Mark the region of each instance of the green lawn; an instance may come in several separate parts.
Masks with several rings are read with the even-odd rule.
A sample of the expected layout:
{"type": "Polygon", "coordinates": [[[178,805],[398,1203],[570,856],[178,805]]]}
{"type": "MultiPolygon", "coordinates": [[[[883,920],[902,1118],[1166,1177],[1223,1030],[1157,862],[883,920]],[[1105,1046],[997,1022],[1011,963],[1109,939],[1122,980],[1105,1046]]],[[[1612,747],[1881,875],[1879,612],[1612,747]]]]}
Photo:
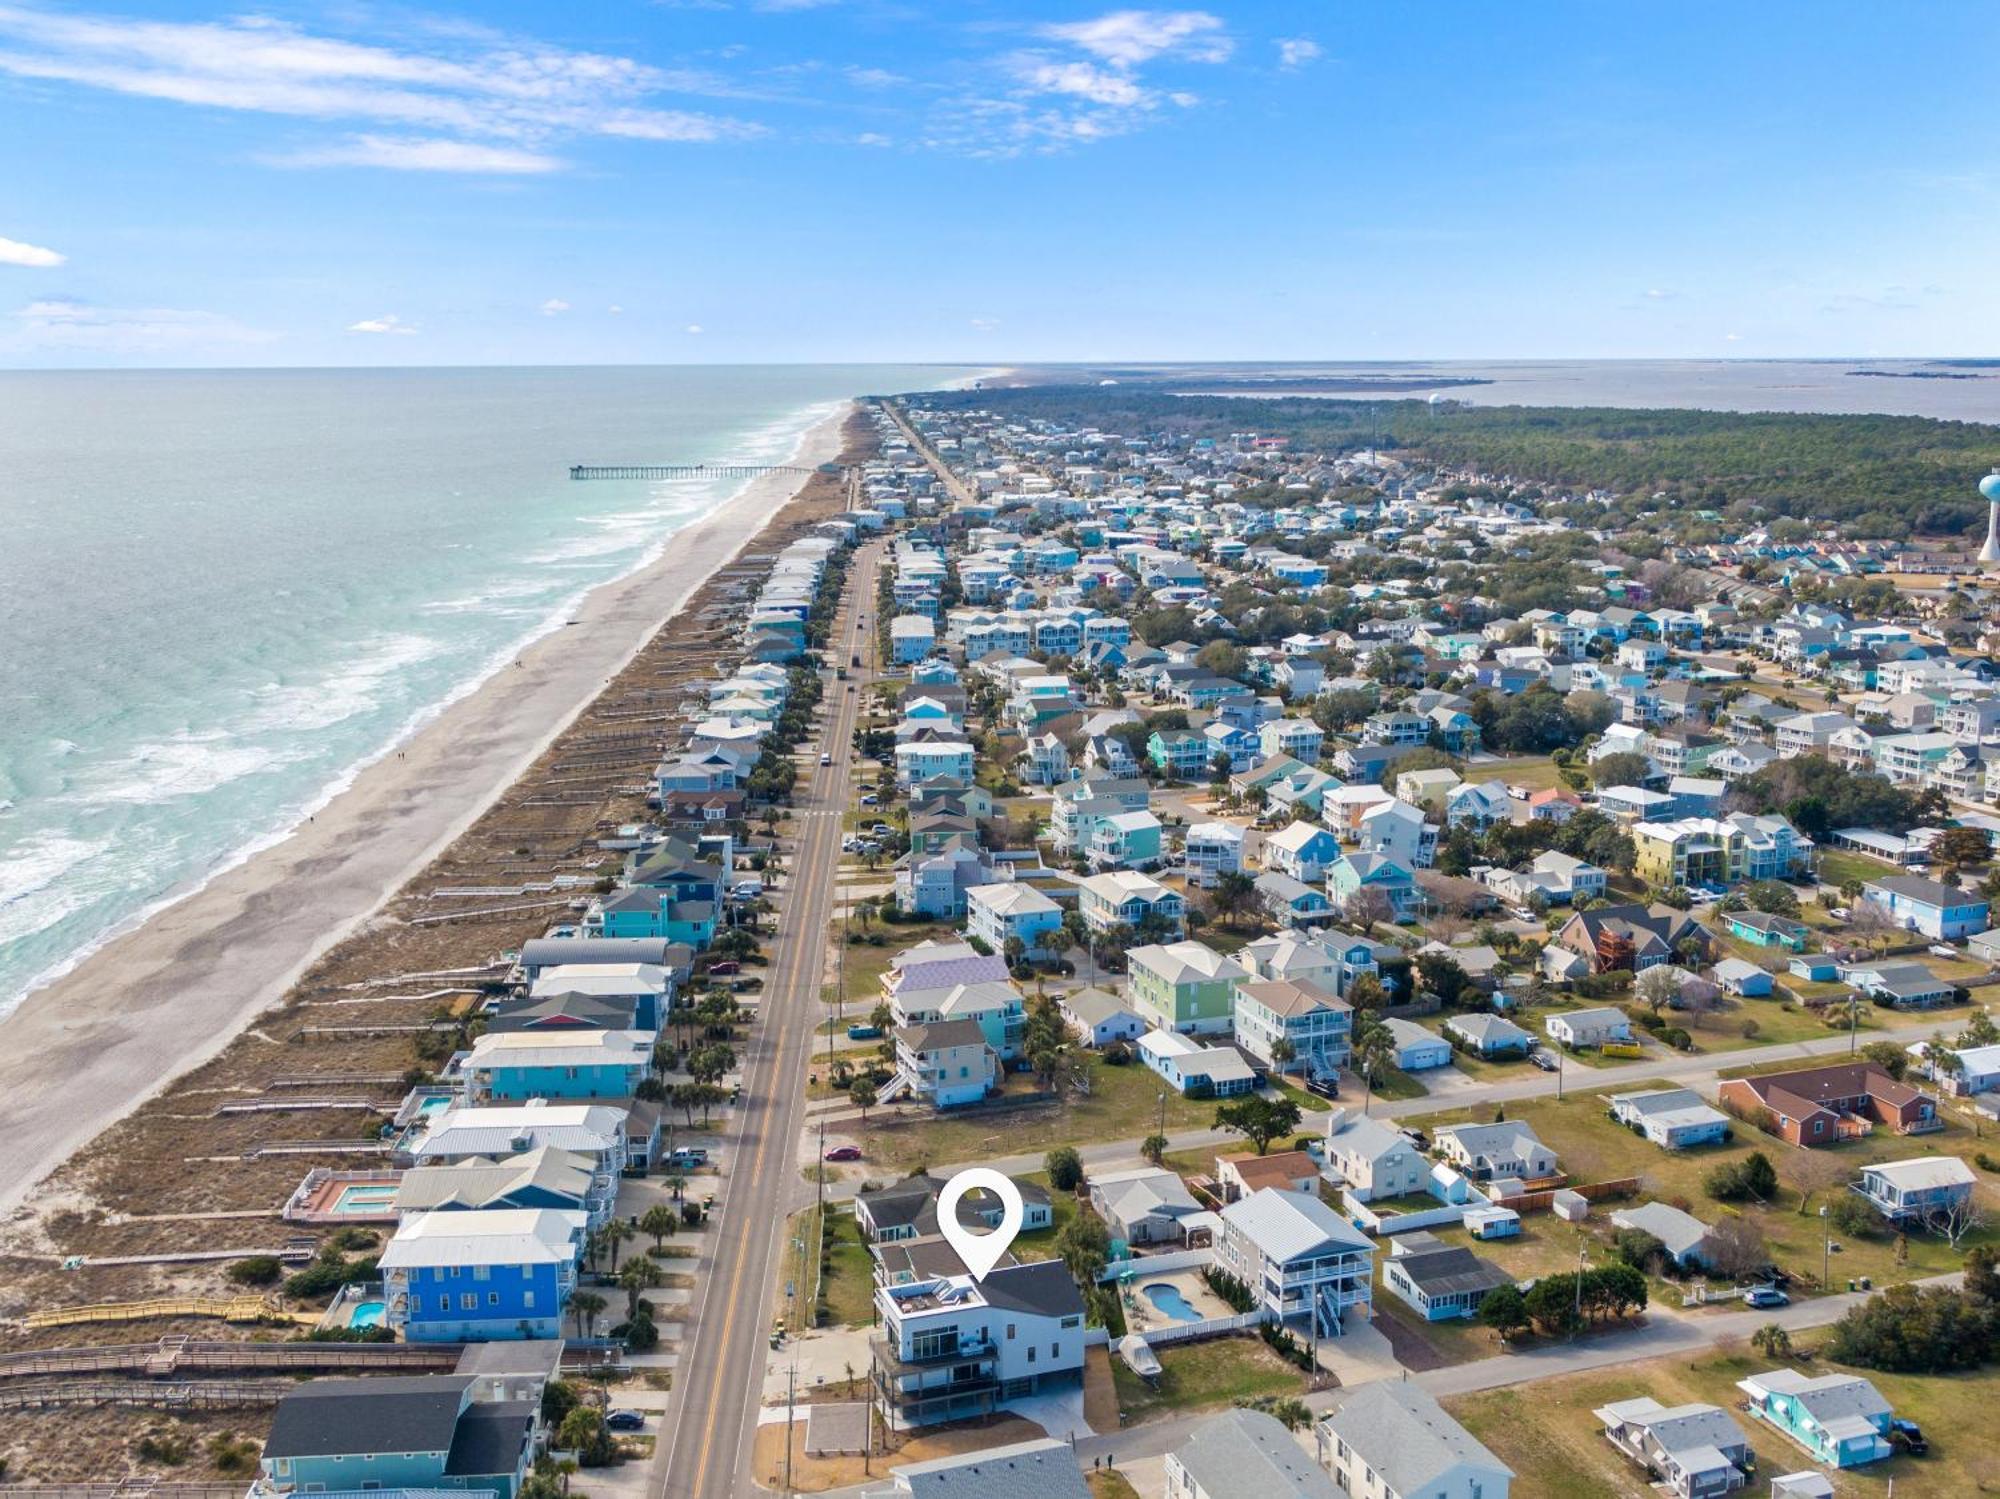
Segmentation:
{"type": "MultiPolygon", "coordinates": [[[[943,1114],[904,1126],[885,1126],[873,1114],[863,1134],[862,1146],[873,1171],[909,1171],[921,1165],[941,1165],[1044,1150],[1059,1144],[1079,1145],[1138,1138],[1155,1132],[1160,1123],[1160,1094],[1164,1091],[1166,1132],[1212,1127],[1216,1102],[1187,1100],[1163,1084],[1157,1074],[1135,1062],[1116,1067],[1093,1058],[1090,1074],[1092,1093],[1055,1104],[943,1114]]],[[[1033,1081],[1016,1077],[1009,1080],[1030,1087],[1033,1081]]]]}
{"type": "Polygon", "coordinates": [[[1560,770],[1548,756],[1527,756],[1468,766],[1462,774],[1463,781],[1474,783],[1501,780],[1533,790],[1541,790],[1566,785],[1560,770]]]}
{"type": "MultiPolygon", "coordinates": [[[[1691,1363],[1682,1358],[1665,1359],[1446,1399],[1447,1410],[1518,1474],[1510,1491],[1515,1499],[1608,1499],[1648,1492],[1637,1469],[1605,1442],[1591,1411],[1607,1403],[1648,1394],[1667,1406],[1697,1400],[1733,1410],[1742,1397],[1734,1382],[1771,1367],[1771,1361],[1745,1351],[1725,1350],[1691,1363]]],[[[1918,1421],[1931,1443],[1929,1456],[1894,1458],[1836,1475],[1837,1494],[1886,1499],[1892,1480],[1897,1499],[1949,1499],[1993,1491],[2000,1471],[1990,1433],[1990,1409],[2000,1397],[2000,1369],[1952,1376],[1900,1376],[1864,1371],[1900,1416],[1918,1421]]],[[[1764,1493],[1772,1475],[1813,1467],[1806,1453],[1777,1431],[1740,1414],[1736,1418],[1752,1441],[1759,1473],[1744,1494],[1764,1493]]],[[[1808,1372],[1828,1372],[1838,1366],[1793,1360],[1808,1372]]]]}
{"type": "Polygon", "coordinates": [[[1839,887],[1853,880],[1864,882],[1904,872],[1888,862],[1847,850],[1824,848],[1817,854],[1817,877],[1821,884],[1839,887]]]}
{"type": "Polygon", "coordinates": [[[1111,1365],[1121,1413],[1130,1425],[1161,1415],[1230,1405],[1237,1401],[1262,1396],[1295,1396],[1305,1389],[1304,1376],[1256,1337],[1227,1337],[1199,1343],[1165,1347],[1157,1352],[1163,1369],[1155,1390],[1128,1370],[1121,1360],[1113,1359],[1111,1365]]]}
{"type": "Polygon", "coordinates": [[[833,1239],[829,1245],[823,1270],[822,1295],[828,1305],[828,1320],[831,1324],[854,1326],[870,1325],[874,1320],[873,1289],[873,1260],[853,1212],[832,1213],[833,1239]]]}
{"type": "Polygon", "coordinates": [[[1046,1172],[1032,1172],[1016,1178],[1023,1182],[1031,1183],[1050,1191],[1051,1227],[1017,1235],[1011,1246],[1012,1253],[1022,1262],[1041,1261],[1056,1258],[1055,1240],[1067,1223],[1076,1215],[1078,1204],[1074,1195],[1050,1190],[1046,1172]]]}
{"type": "MultiPolygon", "coordinates": [[[[882,977],[897,954],[926,940],[956,941],[957,930],[949,924],[900,924],[874,923],[867,930],[867,939],[880,938],[879,945],[872,940],[842,943],[837,929],[832,936],[837,948],[833,970],[840,980],[822,985],[822,1001],[832,1005],[838,996],[842,1010],[841,1026],[864,1020],[880,998],[882,977]]],[[[852,927],[858,933],[861,929],[857,922],[852,927]]]]}
{"type": "MultiPolygon", "coordinates": [[[[1683,1200],[1696,1217],[1713,1224],[1723,1214],[1738,1210],[1757,1221],[1775,1262],[1800,1279],[1802,1292],[1818,1282],[1823,1264],[1821,1221],[1815,1213],[1800,1214],[1802,1176],[1837,1158],[1851,1180],[1866,1163],[1932,1154],[1971,1157],[1980,1146],[1970,1129],[1956,1122],[1930,1135],[1902,1136],[1879,1130],[1868,1138],[1808,1153],[1739,1124],[1730,1144],[1673,1152],[1662,1150],[1609,1118],[1603,1098],[1613,1092],[1644,1091],[1648,1081],[1619,1079],[1575,1086],[1564,1099],[1540,1098],[1506,1104],[1506,1118],[1527,1123],[1557,1152],[1562,1170],[1582,1183],[1634,1177],[1641,1182],[1638,1200],[1683,1200]],[[1773,1202],[1732,1208],[1707,1195],[1703,1180],[1717,1164],[1744,1157],[1761,1149],[1778,1169],[1781,1187],[1773,1202]]],[[[1898,1263],[1896,1240],[1884,1233],[1844,1241],[1831,1263],[1837,1288],[1852,1276],[1869,1275],[1880,1285],[1959,1269],[1964,1253],[1978,1243],[2000,1242],[2000,1231],[1988,1226],[1967,1237],[1956,1252],[1934,1235],[1911,1235],[1904,1263],[1898,1263]]],[[[1442,1124],[1491,1119],[1490,1110],[1461,1110],[1404,1121],[1432,1129],[1442,1124]]],[[[1608,1243],[1610,1204],[1594,1207],[1585,1231],[1608,1243]]],[[[1503,1240],[1480,1250],[1512,1269],[1503,1240]]],[[[1989,1209],[2000,1206],[2000,1194],[1989,1181],[1979,1189],[1989,1209]]],[[[1527,1223],[1540,1234],[1551,1220],[1532,1214],[1527,1223]]],[[[1835,1181],[1820,1186],[1819,1202],[1842,1185],[1835,1181]]]]}
{"type": "Polygon", "coordinates": [[[1086,1484],[1093,1499],[1139,1499],[1138,1492],[1122,1474],[1115,1470],[1100,1469],[1084,1473],[1086,1484]]]}

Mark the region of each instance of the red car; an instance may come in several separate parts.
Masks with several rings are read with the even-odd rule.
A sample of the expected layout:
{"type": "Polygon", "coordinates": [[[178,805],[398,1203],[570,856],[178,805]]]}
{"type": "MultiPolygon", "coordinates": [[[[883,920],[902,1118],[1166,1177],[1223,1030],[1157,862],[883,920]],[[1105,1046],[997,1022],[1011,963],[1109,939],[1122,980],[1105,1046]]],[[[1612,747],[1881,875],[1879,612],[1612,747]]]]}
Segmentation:
{"type": "Polygon", "coordinates": [[[824,1159],[830,1162],[850,1162],[862,1160],[862,1153],[860,1148],[854,1145],[840,1145],[826,1151],[824,1159]]]}

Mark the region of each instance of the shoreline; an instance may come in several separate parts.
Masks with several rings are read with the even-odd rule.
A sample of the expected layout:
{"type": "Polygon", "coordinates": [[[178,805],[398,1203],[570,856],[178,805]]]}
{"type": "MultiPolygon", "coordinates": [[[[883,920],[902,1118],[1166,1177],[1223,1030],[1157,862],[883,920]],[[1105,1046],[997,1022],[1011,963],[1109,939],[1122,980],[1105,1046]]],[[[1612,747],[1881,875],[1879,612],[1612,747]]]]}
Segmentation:
{"type": "MultiPolygon", "coordinates": [[[[587,586],[554,605],[538,623],[492,653],[487,661],[433,702],[409,714],[386,741],[339,769],[292,811],[289,821],[252,834],[206,869],[188,877],[166,894],[152,899],[83,944],[80,950],[33,975],[22,989],[0,995],[0,1038],[8,1021],[42,991],[60,983],[107,948],[137,932],[164,913],[204,892],[211,884],[297,834],[349,790],[360,775],[409,744],[458,703],[483,689],[516,659],[565,628],[598,590],[617,587],[658,565],[676,537],[693,528],[685,526],[654,541],[626,572],[587,586]]],[[[813,434],[828,421],[839,422],[852,400],[802,407],[802,415],[831,403],[832,411],[811,421],[799,432],[783,464],[800,465],[813,434]]],[[[707,514],[711,517],[737,503],[765,479],[748,479],[707,514]]],[[[4,1184],[0,1184],[0,1213],[6,1209],[4,1184]]]]}
{"type": "MultiPolygon", "coordinates": [[[[28,993],[0,1023],[0,1134],[10,1147],[0,1186],[0,1213],[13,1213],[32,1189],[84,1145],[238,1038],[322,956],[357,930],[505,793],[713,576],[751,545],[809,480],[774,474],[755,478],[705,516],[663,538],[653,559],[594,588],[518,652],[515,670],[494,669],[344,777],[346,783],[303,821],[103,944],[62,975],[28,993]]],[[[836,459],[854,402],[849,399],[801,433],[789,462],[807,468],[836,459]]]]}

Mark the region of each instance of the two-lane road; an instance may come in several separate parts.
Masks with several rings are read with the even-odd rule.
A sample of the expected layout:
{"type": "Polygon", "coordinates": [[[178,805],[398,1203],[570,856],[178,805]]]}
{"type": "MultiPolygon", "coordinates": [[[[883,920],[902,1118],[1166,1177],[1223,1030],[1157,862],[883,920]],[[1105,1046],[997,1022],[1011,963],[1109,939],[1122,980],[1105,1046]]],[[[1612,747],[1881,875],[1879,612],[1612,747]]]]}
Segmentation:
{"type": "MultiPolygon", "coordinates": [[[[804,1188],[797,1155],[803,1124],[805,1077],[814,1039],[842,830],[853,777],[852,735],[865,682],[857,672],[853,683],[829,680],[823,736],[814,743],[794,806],[795,835],[786,894],[757,1025],[745,1053],[742,1096],[735,1116],[728,1184],[695,1303],[695,1324],[675,1373],[673,1402],[662,1427],[654,1474],[667,1499],[723,1499],[752,1493],[752,1455],[767,1337],[776,1311],[774,1272],[787,1213],[804,1188]],[[821,750],[833,756],[831,767],[816,764],[821,750]]],[[[836,665],[865,650],[870,637],[857,621],[872,605],[883,548],[878,542],[857,552],[828,650],[836,665]]]]}

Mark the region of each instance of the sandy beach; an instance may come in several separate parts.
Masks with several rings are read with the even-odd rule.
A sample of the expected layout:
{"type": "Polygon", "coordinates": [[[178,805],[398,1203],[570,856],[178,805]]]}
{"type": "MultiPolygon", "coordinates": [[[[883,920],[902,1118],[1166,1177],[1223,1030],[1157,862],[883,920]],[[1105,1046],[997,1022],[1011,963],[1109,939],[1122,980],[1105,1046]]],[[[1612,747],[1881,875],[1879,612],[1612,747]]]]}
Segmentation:
{"type": "MultiPolygon", "coordinates": [[[[0,1141],[0,1213],[13,1212],[33,1186],[79,1148],[187,1070],[211,1058],[277,1000],[318,957],[357,928],[500,795],[709,578],[750,544],[799,486],[797,475],[769,475],[699,522],[676,533],[658,561],[589,593],[566,626],[542,638],[408,741],[358,774],[352,785],[291,835],[115,940],[0,1022],[0,1141]]],[[[815,466],[838,456],[848,405],[807,431],[791,462],[815,466]]]]}

